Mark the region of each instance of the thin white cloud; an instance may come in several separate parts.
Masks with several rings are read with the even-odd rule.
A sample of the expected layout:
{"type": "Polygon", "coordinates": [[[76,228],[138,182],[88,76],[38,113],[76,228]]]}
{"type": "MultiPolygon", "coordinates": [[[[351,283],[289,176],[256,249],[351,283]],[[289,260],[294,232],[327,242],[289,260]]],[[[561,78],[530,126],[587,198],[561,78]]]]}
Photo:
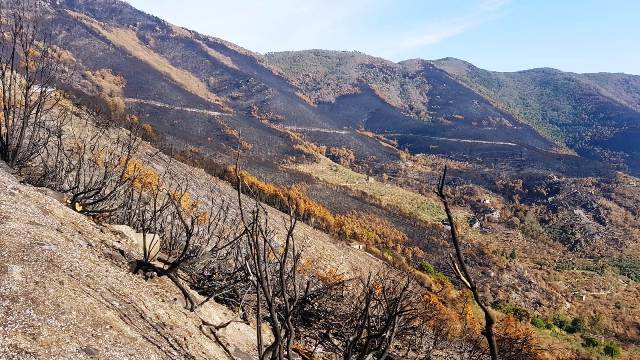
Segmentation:
{"type": "Polygon", "coordinates": [[[478,8],[487,11],[500,9],[510,4],[512,0],[482,0],[478,6],[478,8]]]}
{"type": "Polygon", "coordinates": [[[510,0],[483,0],[476,7],[471,9],[469,13],[454,17],[434,20],[430,20],[418,27],[413,28],[401,34],[393,34],[399,40],[395,42],[389,42],[390,46],[384,49],[385,56],[393,58],[399,54],[412,52],[441,42],[452,37],[463,33],[479,26],[483,24],[497,19],[505,15],[504,9],[510,2],[510,0]]]}
{"type": "Polygon", "coordinates": [[[638,73],[638,53],[634,51],[639,28],[634,14],[638,13],[638,1],[627,1],[626,12],[602,2],[593,2],[577,7],[561,1],[550,1],[540,8],[537,1],[489,0],[225,0],[126,0],[135,6],[178,25],[227,40],[257,52],[319,48],[339,50],[356,50],[397,61],[414,57],[428,57],[455,56],[479,62],[479,65],[499,70],[510,70],[538,66],[552,66],[580,71],[622,71],[638,73]],[[522,28],[517,29],[521,42],[487,24],[493,21],[503,29],[516,27],[523,20],[522,28]],[[470,43],[475,37],[466,37],[476,31],[485,33],[487,40],[500,36],[504,43],[489,41],[485,44],[470,43]],[[561,16],[563,21],[545,24],[546,16],[561,16]]]}
{"type": "MultiPolygon", "coordinates": [[[[397,0],[274,0],[237,0],[233,1],[213,0],[127,0],[132,4],[178,25],[193,29],[206,34],[222,38],[254,51],[263,52],[319,48],[339,50],[357,50],[396,60],[403,56],[410,56],[419,50],[465,32],[499,16],[511,0],[481,0],[470,3],[469,10],[452,16],[436,15],[425,12],[424,18],[417,17],[408,22],[402,21],[399,9],[411,9],[420,5],[430,7],[429,3],[418,1],[414,4],[397,0]]],[[[437,2],[433,0],[433,8],[442,8],[437,2]]]]}
{"type": "Polygon", "coordinates": [[[333,48],[342,44],[349,38],[344,34],[362,18],[367,16],[370,10],[375,8],[375,0],[272,0],[268,1],[258,0],[238,0],[232,1],[220,0],[127,0],[133,5],[176,24],[210,35],[219,37],[258,52],[285,50],[293,50],[312,47],[324,47],[333,48]]]}

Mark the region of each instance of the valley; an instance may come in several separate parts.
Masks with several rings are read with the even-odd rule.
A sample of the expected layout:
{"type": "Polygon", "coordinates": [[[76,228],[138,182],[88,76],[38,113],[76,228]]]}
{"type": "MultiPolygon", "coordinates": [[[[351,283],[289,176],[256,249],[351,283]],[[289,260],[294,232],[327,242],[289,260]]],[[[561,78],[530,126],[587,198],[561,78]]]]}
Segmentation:
{"type": "MultiPolygon", "coordinates": [[[[514,333],[531,340],[531,356],[505,355],[504,359],[610,359],[607,348],[617,348],[615,358],[640,358],[640,167],[640,76],[621,74],[579,74],[544,68],[507,73],[485,70],[458,59],[390,61],[359,52],[311,50],[259,54],[218,38],[179,27],[117,0],[47,0],[39,7],[56,50],[66,54],[64,66],[70,70],[56,82],[72,119],[61,133],[71,133],[87,118],[104,122],[91,125],[89,135],[128,133],[141,139],[141,150],[131,155],[167,186],[167,198],[181,204],[184,192],[211,207],[206,219],[227,210],[231,229],[246,227],[238,239],[249,233],[243,209],[263,215],[266,223],[279,225],[272,236],[286,238],[288,215],[300,222],[294,234],[304,241],[306,261],[299,271],[318,281],[372,278],[373,270],[416,277],[415,299],[421,306],[432,305],[433,316],[420,322],[433,359],[489,359],[480,330],[484,315],[456,266],[451,237],[452,226],[459,232],[466,265],[478,286],[476,290],[499,321],[503,343],[514,333]],[[451,225],[437,189],[446,166],[446,193],[455,223],[451,225]]],[[[36,169],[20,172],[2,168],[0,180],[5,185],[0,201],[0,233],[6,243],[18,220],[8,207],[24,191],[34,204],[21,204],[19,210],[36,219],[37,207],[53,214],[66,240],[58,242],[50,228],[46,240],[68,250],[88,252],[91,260],[71,268],[64,282],[81,277],[79,268],[94,263],[107,269],[110,277],[122,276],[136,293],[107,295],[115,301],[128,301],[122,318],[117,308],[84,280],[69,293],[89,297],[92,317],[136,335],[156,320],[167,324],[148,342],[122,338],[141,352],[152,351],[160,358],[229,358],[219,339],[211,349],[196,332],[207,315],[222,323],[254,305],[253,300],[237,300],[238,294],[215,297],[205,315],[178,309],[181,290],[167,295],[172,283],[167,276],[147,288],[141,277],[127,272],[124,258],[111,263],[115,238],[96,217],[84,217],[64,204],[37,198],[38,189],[27,186],[36,169]],[[142,306],[136,298],[149,299],[160,315],[128,320],[142,306]],[[82,237],[99,239],[84,245],[70,235],[75,231],[64,222],[76,224],[82,237]],[[179,344],[171,356],[166,344],[179,344]]],[[[262,349],[249,341],[264,326],[267,339],[273,339],[273,316],[263,313],[259,324],[252,317],[222,331],[223,342],[234,350],[230,358],[255,358],[262,349]]],[[[295,353],[303,359],[336,359],[320,335],[336,312],[317,313],[300,323],[295,353]],[[320,348],[327,351],[326,357],[307,356],[320,348]]],[[[226,272],[218,263],[207,269],[208,279],[190,262],[181,271],[181,279],[201,301],[212,293],[214,274],[226,272]]],[[[406,345],[416,341],[406,334],[392,351],[393,359],[420,358],[420,351],[406,345]],[[415,356],[401,357],[401,349],[415,356]]],[[[244,291],[257,276],[251,270],[233,285],[244,291]]],[[[34,277],[36,270],[27,261],[17,265],[34,277]]],[[[326,299],[320,308],[345,311],[326,299]]],[[[113,286],[113,279],[99,278],[94,284],[113,286]]],[[[173,244],[162,250],[173,255],[181,246],[173,244]]],[[[91,155],[95,163],[104,164],[103,153],[91,155]]],[[[29,347],[16,340],[11,346],[30,352],[29,347]]],[[[190,209],[193,227],[203,220],[190,209]]],[[[11,252],[25,254],[25,248],[11,245],[11,252]]],[[[56,354],[63,357],[75,350],[66,347],[56,354]]],[[[134,263],[135,254],[128,249],[124,257],[134,263]]],[[[78,306],[64,299],[57,306],[78,306]]],[[[38,327],[36,322],[28,322],[29,332],[38,327]]],[[[99,351],[114,343],[115,334],[99,351]]],[[[40,246],[30,237],[28,246],[40,246]]]]}

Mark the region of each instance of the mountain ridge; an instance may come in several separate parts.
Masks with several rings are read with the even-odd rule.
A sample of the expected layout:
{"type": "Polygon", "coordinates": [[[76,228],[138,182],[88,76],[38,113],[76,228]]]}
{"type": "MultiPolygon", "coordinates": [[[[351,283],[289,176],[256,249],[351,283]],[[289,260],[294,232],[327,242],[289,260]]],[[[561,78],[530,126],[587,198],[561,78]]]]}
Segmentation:
{"type": "MultiPolygon", "coordinates": [[[[70,1],[58,2],[112,25],[123,26],[137,31],[143,45],[165,58],[177,69],[185,69],[184,53],[180,59],[173,55],[180,48],[192,52],[192,59],[205,56],[204,61],[218,61],[222,66],[213,71],[223,71],[233,78],[241,73],[253,79],[258,72],[262,72],[260,79],[268,88],[288,97],[287,93],[316,107],[320,103],[333,103],[338,97],[358,94],[369,89],[379,98],[403,114],[425,121],[450,123],[455,126],[441,127],[447,131],[454,130],[452,137],[477,137],[481,141],[498,134],[482,136],[482,129],[469,129],[461,134],[457,131],[454,117],[463,115],[455,105],[446,111],[437,111],[444,105],[436,104],[431,108],[429,102],[440,96],[430,83],[433,70],[415,67],[417,63],[428,64],[443,71],[470,90],[488,99],[497,110],[493,115],[475,114],[471,122],[480,122],[495,126],[495,122],[518,122],[531,126],[544,138],[551,139],[556,146],[569,148],[591,158],[603,158],[603,153],[613,152],[619,163],[634,166],[639,156],[628,148],[616,149],[617,144],[624,143],[625,135],[621,135],[622,140],[614,139],[612,147],[601,141],[584,144],[564,139],[574,131],[556,123],[564,121],[566,109],[561,106],[547,114],[534,109],[548,104],[543,98],[542,103],[512,100],[512,95],[497,94],[484,80],[495,82],[506,76],[510,82],[514,76],[527,77],[513,86],[525,86],[528,92],[561,91],[535,83],[529,78],[544,74],[553,78],[576,79],[586,98],[597,96],[603,104],[600,109],[616,108],[606,117],[586,126],[597,127],[620,114],[631,119],[615,126],[636,126],[640,115],[640,95],[634,95],[636,89],[640,89],[640,77],[628,77],[618,74],[599,75],[566,73],[553,69],[535,69],[506,73],[483,70],[463,60],[448,58],[436,60],[411,59],[396,63],[357,51],[307,50],[258,54],[223,40],[184,29],[135,9],[126,2],[104,0],[100,1],[70,1]],[[159,36],[168,36],[192,42],[201,48],[207,54],[200,55],[174,41],[171,48],[155,46],[148,41],[160,41],[159,36]],[[236,61],[254,64],[239,70],[232,59],[236,61]],[[614,85],[620,82],[629,82],[629,92],[614,85]],[[273,81],[264,73],[265,69],[281,80],[273,81]],[[504,118],[500,111],[512,115],[504,118]],[[559,113],[559,120],[554,119],[555,113],[559,113]],[[619,79],[610,80],[611,75],[619,79]],[[533,114],[527,109],[533,107],[533,114]]],[[[220,91],[220,87],[212,84],[200,65],[193,63],[186,68],[186,73],[193,74],[205,84],[201,93],[220,91]]],[[[298,111],[293,118],[313,120],[310,124],[332,123],[326,116],[318,116],[317,111],[310,107],[302,117],[298,111]]],[[[545,141],[529,143],[533,138],[525,134],[519,142],[540,147],[545,141]]],[[[274,111],[274,105],[282,110],[283,106],[266,104],[266,112],[274,111]]],[[[394,122],[407,123],[396,113],[394,122]]],[[[600,130],[607,137],[615,128],[600,130]]],[[[357,123],[347,123],[346,126],[357,127],[357,123]]],[[[384,127],[369,130],[386,131],[384,127]]],[[[467,99],[475,96],[468,92],[467,99]]],[[[236,89],[238,84],[228,84],[236,89]]],[[[361,117],[367,113],[359,110],[361,117]]],[[[283,107],[292,109],[293,104],[283,107]]],[[[516,96],[520,90],[514,89],[516,96]]],[[[580,113],[574,116],[586,116],[580,113]]],[[[289,102],[298,100],[290,98],[289,102]]]]}
{"type": "MultiPolygon", "coordinates": [[[[573,74],[545,68],[510,73],[492,72],[453,57],[436,60],[411,59],[396,63],[355,51],[315,50],[258,54],[226,41],[179,27],[116,0],[47,0],[43,15],[55,46],[72,72],[58,84],[65,95],[61,111],[73,120],[64,131],[82,130],[68,140],[71,154],[86,136],[82,129],[95,119],[96,140],[109,143],[119,131],[141,141],[143,151],[134,157],[141,178],[128,179],[124,205],[141,180],[153,191],[166,187],[167,204],[191,213],[193,225],[204,219],[192,209],[211,198],[211,214],[227,209],[224,204],[255,204],[234,189],[250,194],[277,218],[292,213],[300,223],[299,232],[317,267],[339,276],[364,276],[379,266],[422,278],[416,300],[440,299],[441,290],[450,289],[464,307],[449,297],[444,301],[475,319],[464,285],[451,263],[451,228],[459,230],[461,248],[482,302],[501,320],[511,320],[535,341],[544,341],[552,358],[601,358],[610,340],[621,343],[625,354],[637,354],[640,331],[637,299],[640,289],[640,180],[632,174],[640,172],[637,78],[613,74],[573,74]],[[183,183],[189,202],[176,202],[171,186],[183,183]],[[442,198],[448,199],[453,213],[444,219],[442,198]],[[446,193],[434,193],[443,178],[444,168],[446,193]]],[[[94,230],[108,232],[106,222],[128,222],[133,215],[127,206],[114,217],[86,217],[81,203],[72,201],[52,207],[73,215],[66,220],[73,225],[80,219],[94,230]]],[[[229,266],[221,263],[203,275],[198,266],[181,269],[182,281],[200,294],[210,296],[209,276],[229,266]]],[[[46,173],[53,158],[45,154],[26,171],[25,183],[44,184],[74,196],[46,173]]],[[[30,199],[41,199],[37,192],[0,170],[0,182],[8,183],[5,198],[17,198],[16,190],[30,195],[17,209],[33,212],[30,199]]],[[[321,332],[312,327],[295,333],[303,348],[317,348],[312,339],[321,332]]],[[[23,242],[9,236],[11,246],[37,246],[37,233],[23,242]]],[[[440,343],[442,350],[455,352],[470,344],[440,343]]],[[[7,218],[13,228],[20,218],[0,214],[0,231],[7,218]]],[[[104,164],[102,152],[87,154],[97,165],[104,164]]],[[[480,330],[466,331],[466,320],[458,324],[463,333],[480,337],[480,330]]],[[[11,201],[0,201],[0,211],[10,212],[11,201]]],[[[149,230],[144,224],[130,223],[142,234],[149,230]]],[[[438,308],[433,316],[447,315],[447,308],[438,308]]],[[[446,326],[426,330],[451,331],[449,319],[446,326]]],[[[231,216],[228,224],[233,229],[240,223],[231,216]]],[[[54,228],[41,233],[56,239],[54,228]]],[[[129,271],[121,260],[118,274],[129,271]]],[[[22,228],[31,232],[37,225],[28,224],[22,228]]]]}

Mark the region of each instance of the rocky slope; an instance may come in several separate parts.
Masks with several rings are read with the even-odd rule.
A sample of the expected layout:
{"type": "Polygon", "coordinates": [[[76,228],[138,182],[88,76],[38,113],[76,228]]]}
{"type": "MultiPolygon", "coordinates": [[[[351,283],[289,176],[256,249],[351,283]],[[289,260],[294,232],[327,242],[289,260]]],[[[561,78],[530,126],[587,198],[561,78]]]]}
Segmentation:
{"type": "MultiPolygon", "coordinates": [[[[227,349],[235,359],[255,359],[255,325],[236,321],[217,331],[218,340],[213,339],[204,324],[223,324],[237,319],[237,314],[211,300],[193,313],[184,309],[184,298],[175,285],[165,278],[145,280],[143,276],[132,273],[132,267],[142,254],[130,230],[107,224],[100,224],[74,211],[63,203],[63,195],[44,188],[36,188],[22,183],[4,163],[0,164],[0,298],[0,359],[96,358],[103,359],[229,359],[227,349]]],[[[332,269],[343,276],[354,277],[376,271],[385,265],[381,261],[304,224],[300,224],[295,234],[304,250],[304,257],[312,259],[316,269],[332,269]]],[[[203,196],[202,191],[215,185],[219,192],[219,200],[234,203],[237,194],[229,184],[212,177],[201,170],[173,161],[144,142],[136,156],[158,172],[171,163],[174,175],[191,178],[188,191],[195,198],[203,196]]],[[[273,224],[282,224],[284,214],[267,207],[273,224]]],[[[274,230],[277,234],[285,230],[275,225],[274,230]]],[[[200,300],[205,299],[193,291],[192,296],[200,300]]],[[[237,205],[230,211],[237,212],[237,205]]]]}
{"type": "MultiPolygon", "coordinates": [[[[132,263],[141,256],[132,239],[109,225],[101,225],[75,212],[60,202],[61,196],[47,189],[24,185],[2,165],[0,169],[0,314],[0,359],[94,358],[107,359],[228,359],[227,353],[207,332],[204,323],[222,324],[236,318],[235,314],[223,306],[209,302],[192,313],[184,309],[183,297],[176,287],[164,277],[147,280],[131,272],[132,263]]],[[[319,268],[332,268],[342,274],[353,276],[366,273],[382,265],[380,261],[362,252],[339,243],[317,231],[301,225],[297,234],[305,246],[305,252],[319,268]]],[[[219,338],[237,359],[251,359],[255,357],[255,327],[237,321],[217,332],[219,338]]],[[[193,194],[197,194],[196,188],[212,181],[203,173],[194,184],[193,194]]],[[[232,198],[234,189],[226,186],[227,195],[232,198]]],[[[273,210],[274,222],[283,215],[273,210]]]]}
{"type": "MultiPolygon", "coordinates": [[[[613,170],[637,172],[638,77],[623,74],[569,74],[545,68],[516,73],[495,73],[476,68],[460,59],[410,60],[398,64],[357,52],[311,50],[260,55],[219,39],[183,29],[141,12],[121,0],[47,0],[46,12],[57,44],[67,50],[77,76],[64,86],[81,101],[83,96],[105,96],[124,111],[139,115],[142,123],[154,125],[155,145],[174,155],[182,150],[220,167],[233,163],[239,143],[246,168],[263,181],[291,187],[297,185],[312,198],[336,214],[352,214],[388,219],[392,226],[408,234],[409,242],[426,252],[424,258],[452,279],[447,262],[449,239],[439,218],[417,216],[404,210],[408,202],[407,192],[431,195],[443,164],[450,164],[450,184],[456,208],[470,222],[464,247],[485,296],[550,318],[560,313],[600,322],[594,332],[601,337],[616,337],[628,345],[638,344],[639,180],[613,170]]],[[[109,259],[120,257],[117,242],[107,230],[87,221],[56,204],[54,227],[43,232],[47,239],[55,229],[70,227],[69,232],[81,221],[89,239],[82,236],[52,238],[54,245],[87,254],[89,259],[68,259],[77,263],[75,279],[84,266],[109,268],[114,278],[122,277],[136,290],[130,295],[118,293],[120,305],[146,298],[149,291],[176,294],[148,301],[159,302],[171,308],[161,308],[171,324],[172,316],[185,316],[191,322],[176,331],[179,335],[198,330],[198,318],[181,311],[170,299],[181,299],[168,283],[147,283],[128,273],[126,261],[109,259]]],[[[310,239],[308,250],[327,267],[336,267],[349,274],[364,274],[383,263],[319,231],[300,224],[301,236],[310,239]]],[[[25,216],[50,200],[37,199],[40,194],[3,174],[9,187],[27,193],[32,200],[28,203],[13,202],[21,193],[7,192],[3,204],[11,229],[37,234],[40,229],[29,222],[21,230],[10,206],[23,209],[25,216]]],[[[233,188],[203,171],[178,163],[182,173],[191,175],[192,191],[196,194],[213,183],[221,186],[223,198],[234,199],[233,188]]],[[[49,254],[38,247],[35,235],[22,245],[8,229],[7,263],[33,247],[35,255],[49,254]]],[[[170,335],[166,343],[195,350],[191,355],[219,351],[205,346],[209,339],[193,337],[179,343],[170,335]]],[[[160,171],[170,159],[147,145],[142,157],[160,171]]],[[[6,273],[14,274],[22,267],[36,275],[38,267],[37,256],[6,273]]],[[[87,271],[89,279],[111,289],[116,283],[87,271]]],[[[58,308],[73,307],[73,296],[60,298],[58,308]]],[[[32,282],[18,284],[27,287],[25,294],[42,291],[32,282]]],[[[73,284],[74,295],[90,285],[90,281],[73,284]]],[[[94,312],[109,314],[107,305],[94,312]]],[[[47,268],[52,277],[65,275],[47,268]]],[[[157,352],[174,351],[168,344],[157,352]]]]}
{"type": "MultiPolygon", "coordinates": [[[[216,323],[230,319],[234,315],[223,307],[211,304],[192,314],[182,308],[180,292],[170,283],[162,279],[145,282],[142,277],[132,274],[127,261],[137,255],[127,240],[64,206],[44,190],[22,185],[2,167],[0,174],[0,304],[0,357],[4,359],[81,358],[124,359],[226,359],[225,351],[201,331],[202,319],[216,323]]],[[[227,328],[224,336],[232,339],[239,352],[251,353],[253,332],[249,326],[239,324],[227,328]]]]}

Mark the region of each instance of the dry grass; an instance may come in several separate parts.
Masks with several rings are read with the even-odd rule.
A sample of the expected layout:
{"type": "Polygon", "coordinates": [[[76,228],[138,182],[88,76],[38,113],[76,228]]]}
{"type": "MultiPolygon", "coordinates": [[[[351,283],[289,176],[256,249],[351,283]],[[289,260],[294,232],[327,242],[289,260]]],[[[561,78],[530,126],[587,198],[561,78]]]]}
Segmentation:
{"type": "Polygon", "coordinates": [[[359,192],[374,200],[384,206],[391,206],[406,214],[413,216],[423,221],[430,223],[444,219],[444,213],[436,199],[424,196],[391,184],[385,184],[378,181],[367,176],[353,171],[343,166],[336,164],[325,157],[318,157],[318,162],[300,164],[290,166],[297,170],[306,173],[316,178],[329,184],[346,188],[352,191],[359,192]]]}
{"type": "Polygon", "coordinates": [[[239,70],[239,69],[230,57],[224,55],[208,46],[203,42],[199,40],[194,40],[207,54],[217,61],[232,69],[239,70]]]}
{"type": "Polygon", "coordinates": [[[192,74],[185,70],[178,68],[171,64],[168,60],[140,42],[135,32],[130,29],[115,27],[108,27],[82,14],[76,13],[68,10],[69,14],[78,20],[89,26],[103,36],[112,43],[126,51],[133,56],[139,59],[169,78],[178,84],[186,90],[203,99],[219,106],[228,111],[228,109],[223,99],[210,92],[206,84],[192,74]]]}

